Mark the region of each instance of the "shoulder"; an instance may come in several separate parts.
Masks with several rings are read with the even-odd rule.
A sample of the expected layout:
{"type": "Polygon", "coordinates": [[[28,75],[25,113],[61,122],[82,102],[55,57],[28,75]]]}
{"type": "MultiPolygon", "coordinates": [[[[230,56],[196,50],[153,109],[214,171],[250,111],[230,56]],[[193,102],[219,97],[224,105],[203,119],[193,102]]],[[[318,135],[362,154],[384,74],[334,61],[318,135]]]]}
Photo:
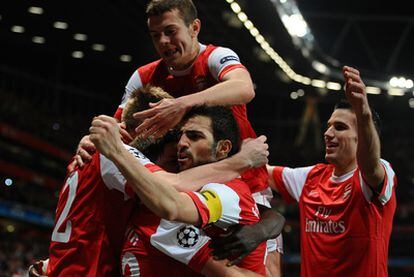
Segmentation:
{"type": "Polygon", "coordinates": [[[151,62],[147,64],[141,66],[137,69],[139,73],[144,72],[150,71],[153,70],[159,66],[163,64],[161,59],[158,59],[158,60],[151,62]]]}
{"type": "Polygon", "coordinates": [[[216,46],[209,45],[205,50],[208,55],[210,63],[215,62],[220,64],[224,64],[231,61],[234,62],[240,62],[240,60],[237,54],[231,49],[226,47],[216,46]]]}

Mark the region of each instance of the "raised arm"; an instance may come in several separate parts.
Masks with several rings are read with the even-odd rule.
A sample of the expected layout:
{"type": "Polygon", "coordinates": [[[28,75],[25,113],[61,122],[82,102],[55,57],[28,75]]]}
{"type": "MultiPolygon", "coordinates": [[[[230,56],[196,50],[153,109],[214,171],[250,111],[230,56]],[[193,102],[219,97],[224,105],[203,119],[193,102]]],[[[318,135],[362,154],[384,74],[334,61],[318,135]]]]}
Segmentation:
{"type": "Polygon", "coordinates": [[[365,86],[361,79],[359,71],[351,67],[345,66],[343,69],[343,74],[345,79],[346,87],[345,91],[346,97],[352,106],[356,115],[357,121],[358,142],[357,151],[357,163],[364,179],[376,192],[381,190],[385,174],[385,170],[380,163],[380,140],[374,124],[372,112],[369,106],[365,86]]]}
{"type": "Polygon", "coordinates": [[[147,119],[137,128],[137,132],[147,137],[153,135],[156,137],[161,136],[180,122],[186,111],[196,105],[206,104],[211,105],[236,105],[248,103],[252,100],[255,94],[249,72],[243,68],[236,68],[226,73],[222,78],[221,82],[205,90],[177,98],[173,99],[164,99],[152,105],[152,108],[135,114],[135,118],[140,119],[147,119]]]}
{"type": "Polygon", "coordinates": [[[124,148],[119,136],[118,127],[114,119],[107,116],[100,116],[95,118],[90,129],[92,142],[94,143],[99,151],[113,161],[147,207],[154,211],[158,215],[163,218],[194,224],[198,223],[199,215],[193,202],[187,194],[179,194],[173,186],[186,190],[198,190],[205,184],[214,181],[228,181],[233,176],[237,177],[242,169],[262,165],[267,162],[267,144],[265,144],[266,137],[262,136],[254,140],[251,139],[245,142],[240,153],[236,154],[234,158],[221,161],[215,164],[206,165],[183,172],[177,175],[171,173],[161,172],[154,174],[150,173],[124,148]]]}
{"type": "Polygon", "coordinates": [[[143,203],[158,216],[173,221],[178,221],[190,224],[197,225],[201,224],[201,219],[197,209],[194,203],[188,195],[184,193],[180,193],[169,183],[167,179],[162,179],[151,173],[128,152],[123,145],[119,135],[118,127],[114,118],[102,115],[94,118],[90,132],[90,139],[95,145],[98,151],[109,159],[112,160],[140,198],[143,203]]]}

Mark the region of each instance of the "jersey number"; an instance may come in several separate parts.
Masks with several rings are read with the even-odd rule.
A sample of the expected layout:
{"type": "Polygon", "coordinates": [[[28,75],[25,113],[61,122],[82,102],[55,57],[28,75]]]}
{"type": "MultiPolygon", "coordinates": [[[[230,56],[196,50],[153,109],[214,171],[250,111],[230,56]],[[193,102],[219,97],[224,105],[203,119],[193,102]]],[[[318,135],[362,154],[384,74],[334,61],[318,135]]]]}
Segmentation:
{"type": "Polygon", "coordinates": [[[65,220],[69,212],[76,195],[76,192],[78,184],[78,172],[74,172],[67,180],[65,186],[69,186],[68,198],[63,210],[56,224],[52,234],[52,241],[57,242],[67,243],[71,237],[72,224],[71,220],[67,220],[65,230],[64,232],[58,232],[62,224],[65,220]]]}

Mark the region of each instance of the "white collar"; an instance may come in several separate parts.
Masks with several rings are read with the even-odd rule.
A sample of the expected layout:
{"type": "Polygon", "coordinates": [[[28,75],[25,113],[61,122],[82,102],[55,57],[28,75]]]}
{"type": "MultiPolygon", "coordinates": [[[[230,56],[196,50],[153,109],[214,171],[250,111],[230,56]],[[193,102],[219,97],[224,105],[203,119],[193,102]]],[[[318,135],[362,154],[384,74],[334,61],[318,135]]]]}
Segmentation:
{"type": "Polygon", "coordinates": [[[353,176],[354,172],[355,172],[356,168],[355,168],[349,172],[344,174],[340,176],[335,176],[333,172],[332,173],[332,177],[331,175],[330,180],[334,183],[339,183],[343,182],[353,176]]]}

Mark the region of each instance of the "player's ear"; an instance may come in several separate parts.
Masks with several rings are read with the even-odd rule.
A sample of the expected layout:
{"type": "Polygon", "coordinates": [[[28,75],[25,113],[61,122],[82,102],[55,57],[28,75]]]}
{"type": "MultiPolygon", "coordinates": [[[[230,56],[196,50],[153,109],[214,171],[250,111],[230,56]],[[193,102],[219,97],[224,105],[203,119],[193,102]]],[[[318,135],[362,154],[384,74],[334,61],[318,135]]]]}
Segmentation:
{"type": "Polygon", "coordinates": [[[216,158],[219,160],[227,157],[232,148],[232,144],[230,140],[221,140],[217,143],[216,150],[216,158]]]}
{"type": "Polygon", "coordinates": [[[190,30],[192,38],[193,37],[197,37],[201,29],[201,21],[199,19],[195,19],[190,25],[190,30]]]}

